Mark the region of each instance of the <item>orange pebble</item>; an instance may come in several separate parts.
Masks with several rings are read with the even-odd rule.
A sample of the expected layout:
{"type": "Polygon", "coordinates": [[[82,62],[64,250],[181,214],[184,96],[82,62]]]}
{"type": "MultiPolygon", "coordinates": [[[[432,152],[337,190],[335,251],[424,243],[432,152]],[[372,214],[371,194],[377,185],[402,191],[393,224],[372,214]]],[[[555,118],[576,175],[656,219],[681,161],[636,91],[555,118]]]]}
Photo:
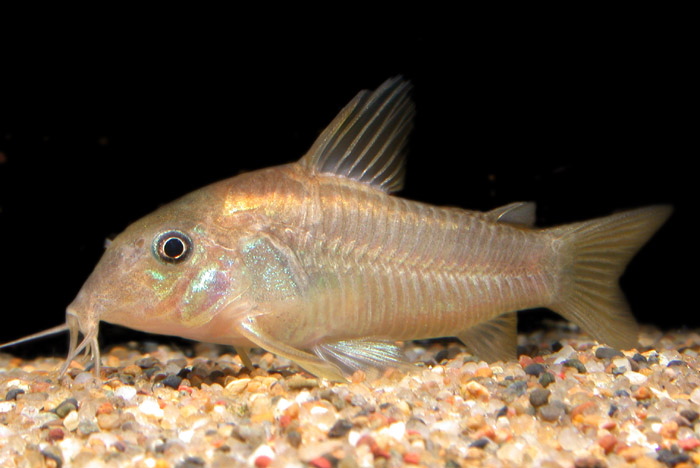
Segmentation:
{"type": "Polygon", "coordinates": [[[679,428],[678,424],[674,421],[669,421],[664,423],[661,428],[659,432],[662,437],[666,438],[675,439],[679,428]]]}
{"type": "Polygon", "coordinates": [[[651,398],[651,395],[652,397],[650,390],[645,386],[641,386],[635,393],[634,391],[633,397],[638,400],[642,400],[651,398]]]}
{"type": "Polygon", "coordinates": [[[405,453],[403,457],[403,461],[408,464],[419,464],[420,462],[420,456],[418,453],[412,452],[407,452],[409,453],[405,453]]]}
{"type": "Polygon", "coordinates": [[[608,434],[599,438],[597,442],[600,447],[604,450],[605,454],[609,454],[614,448],[617,443],[617,439],[613,434],[608,434]]]}
{"type": "Polygon", "coordinates": [[[571,412],[571,417],[573,420],[576,416],[584,414],[588,410],[595,407],[596,406],[595,402],[591,401],[587,401],[585,402],[580,404],[573,408],[571,412]]]}
{"type": "Polygon", "coordinates": [[[114,410],[114,406],[109,402],[105,402],[99,406],[96,412],[97,415],[104,414],[111,414],[114,410]]]}
{"type": "Polygon", "coordinates": [[[678,445],[681,449],[686,450],[693,450],[696,448],[700,447],[700,440],[694,437],[688,437],[688,438],[678,441],[678,445]]]}
{"type": "Polygon", "coordinates": [[[260,468],[266,468],[272,463],[272,459],[270,457],[263,455],[261,455],[256,458],[254,462],[255,467],[260,468]]]}

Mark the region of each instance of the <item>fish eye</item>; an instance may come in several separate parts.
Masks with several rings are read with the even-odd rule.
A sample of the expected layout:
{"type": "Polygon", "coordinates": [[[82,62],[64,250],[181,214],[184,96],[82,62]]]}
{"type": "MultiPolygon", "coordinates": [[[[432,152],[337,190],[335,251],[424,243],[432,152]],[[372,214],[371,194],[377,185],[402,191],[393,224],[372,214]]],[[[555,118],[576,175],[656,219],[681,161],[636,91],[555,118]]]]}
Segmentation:
{"type": "Polygon", "coordinates": [[[189,237],[181,231],[170,231],[159,234],[155,239],[153,246],[154,253],[159,259],[168,263],[178,263],[183,261],[188,257],[192,247],[192,243],[189,237]]]}

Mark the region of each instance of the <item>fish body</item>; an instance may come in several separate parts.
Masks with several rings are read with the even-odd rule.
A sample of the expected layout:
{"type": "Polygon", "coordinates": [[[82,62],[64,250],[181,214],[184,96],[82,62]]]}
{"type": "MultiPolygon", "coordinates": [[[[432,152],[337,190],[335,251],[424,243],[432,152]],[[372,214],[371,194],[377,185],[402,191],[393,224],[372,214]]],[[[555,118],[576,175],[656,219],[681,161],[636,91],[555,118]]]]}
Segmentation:
{"type": "Polygon", "coordinates": [[[288,358],[314,374],[337,381],[356,369],[378,368],[402,364],[401,353],[394,341],[453,336],[460,338],[473,352],[488,360],[514,358],[517,310],[547,306],[583,327],[596,338],[615,347],[634,348],[637,338],[636,325],[617,284],[627,262],[669,216],[670,207],[652,206],[589,221],[545,229],[534,228],[534,203],[515,203],[484,213],[411,201],[391,195],[403,186],[403,151],[414,113],[407,82],[393,78],[372,93],[363,90],[335,119],[300,161],[247,173],[199,189],[132,224],[112,242],[74,301],[68,306],[66,324],[44,334],[70,329],[71,346],[65,367],[84,348],[99,362],[97,327],[102,320],[145,331],[235,346],[248,366],[247,348],[260,347],[288,358]],[[85,336],[78,344],[78,331],[85,336]]]}

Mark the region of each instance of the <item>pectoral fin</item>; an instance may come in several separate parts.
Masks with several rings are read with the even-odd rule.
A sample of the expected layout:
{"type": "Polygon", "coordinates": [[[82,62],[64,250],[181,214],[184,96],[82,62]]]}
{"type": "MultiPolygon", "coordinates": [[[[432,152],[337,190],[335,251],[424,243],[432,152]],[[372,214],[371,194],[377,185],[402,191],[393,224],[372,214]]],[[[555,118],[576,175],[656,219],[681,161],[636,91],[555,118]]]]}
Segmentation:
{"type": "Polygon", "coordinates": [[[254,368],[253,364],[249,356],[250,348],[237,346],[234,346],[234,348],[241,359],[241,360],[245,367],[249,370],[253,370],[254,368]]]}
{"type": "Polygon", "coordinates": [[[334,364],[325,361],[317,356],[302,350],[293,347],[281,341],[265,330],[260,325],[254,318],[248,318],[241,323],[237,330],[240,334],[258,346],[270,352],[289,359],[307,371],[319,377],[338,382],[346,382],[347,380],[343,375],[342,371],[334,364]]]}
{"type": "Polygon", "coordinates": [[[517,313],[509,313],[497,317],[491,320],[472,327],[467,330],[456,335],[469,349],[472,353],[488,362],[513,360],[512,359],[516,358],[517,328],[517,313]]]}

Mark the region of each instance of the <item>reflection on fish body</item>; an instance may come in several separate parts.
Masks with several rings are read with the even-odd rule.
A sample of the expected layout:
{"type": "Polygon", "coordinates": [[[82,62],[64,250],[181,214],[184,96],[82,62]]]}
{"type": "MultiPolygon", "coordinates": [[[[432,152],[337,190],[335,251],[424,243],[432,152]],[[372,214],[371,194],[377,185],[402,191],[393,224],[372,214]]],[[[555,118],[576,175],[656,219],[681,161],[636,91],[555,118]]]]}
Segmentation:
{"type": "Polygon", "coordinates": [[[402,356],[394,341],[457,335],[474,353],[487,360],[515,358],[516,310],[545,306],[572,320],[598,340],[619,348],[635,347],[638,331],[617,283],[628,261],[665,221],[671,210],[666,206],[652,206],[589,221],[545,229],[534,228],[534,203],[516,203],[485,213],[433,206],[390,195],[403,186],[405,143],[412,124],[413,108],[406,80],[390,79],[374,92],[363,91],[349,103],[298,162],[247,173],[199,189],[136,222],[115,238],[67,311],[66,324],[26,339],[66,330],[71,332],[70,351],[62,372],[84,348],[99,368],[98,323],[102,320],[140,330],[235,346],[248,366],[247,348],[260,347],[289,359],[318,376],[340,381],[352,370],[402,365],[402,356]]]}

